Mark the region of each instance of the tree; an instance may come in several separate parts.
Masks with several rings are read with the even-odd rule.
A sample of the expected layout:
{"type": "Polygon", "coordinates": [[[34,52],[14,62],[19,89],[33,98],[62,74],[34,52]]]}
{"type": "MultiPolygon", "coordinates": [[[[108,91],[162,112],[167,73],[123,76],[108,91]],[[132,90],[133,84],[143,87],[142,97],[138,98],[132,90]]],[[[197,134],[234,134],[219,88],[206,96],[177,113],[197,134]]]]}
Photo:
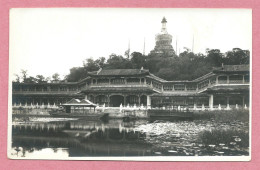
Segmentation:
{"type": "Polygon", "coordinates": [[[61,76],[57,73],[56,73],[52,75],[52,80],[55,81],[60,81],[60,77],[58,76],[61,76]]]}
{"type": "Polygon", "coordinates": [[[23,80],[23,82],[25,82],[27,78],[28,75],[27,70],[23,70],[22,68],[21,72],[23,80]]]}
{"type": "Polygon", "coordinates": [[[98,59],[94,61],[97,63],[97,64],[99,68],[103,68],[104,65],[106,60],[105,57],[101,57],[98,59]]]}
{"type": "Polygon", "coordinates": [[[130,49],[129,49],[127,50],[126,50],[124,54],[127,59],[131,58],[130,57],[130,49]]]}
{"type": "Polygon", "coordinates": [[[249,64],[250,56],[250,54],[248,50],[243,50],[239,48],[233,48],[232,51],[228,51],[226,54],[226,58],[225,59],[226,63],[224,64],[234,65],[245,64],[249,64]]]}
{"type": "Polygon", "coordinates": [[[36,83],[37,81],[35,77],[30,76],[24,80],[24,83],[36,83]]]}
{"type": "Polygon", "coordinates": [[[95,62],[92,58],[88,58],[90,59],[86,59],[86,61],[83,61],[83,65],[85,69],[87,72],[96,71],[100,68],[99,65],[99,61],[96,60],[95,62]]]}
{"type": "Polygon", "coordinates": [[[219,67],[222,63],[226,65],[229,64],[249,64],[249,51],[235,48],[227,52],[225,57],[222,52],[218,49],[206,49],[206,55],[200,53],[194,54],[189,48],[184,48],[185,50],[177,56],[171,57],[159,57],[155,54],[150,54],[147,56],[142,55],[140,52],[133,52],[130,59],[116,54],[111,54],[107,61],[102,57],[96,60],[88,59],[83,62],[83,67],[75,67],[70,69],[70,73],[65,77],[69,81],[78,81],[81,79],[85,78],[90,71],[96,71],[101,68],[108,69],[130,69],[134,68],[139,69],[143,67],[148,70],[153,74],[167,80],[192,80],[206,74],[212,70],[212,67],[219,67]]]}
{"type": "Polygon", "coordinates": [[[45,80],[46,82],[50,82],[51,78],[50,77],[46,77],[45,80]]]}
{"type": "Polygon", "coordinates": [[[37,83],[41,83],[46,81],[44,76],[42,75],[36,75],[36,81],[37,83]]]}
{"type": "Polygon", "coordinates": [[[81,79],[85,78],[86,76],[86,72],[84,68],[85,67],[74,67],[70,69],[70,73],[64,78],[69,82],[75,82],[80,80],[81,79]]]}
{"type": "Polygon", "coordinates": [[[209,62],[212,66],[219,67],[222,65],[223,61],[223,55],[220,51],[219,49],[210,49],[206,51],[207,55],[207,62],[209,62]]]}
{"type": "Polygon", "coordinates": [[[106,64],[104,66],[105,68],[110,69],[130,69],[132,68],[132,64],[130,60],[123,57],[120,55],[112,54],[108,57],[110,58],[108,59],[106,64]]]}
{"type": "Polygon", "coordinates": [[[19,84],[20,80],[20,76],[18,74],[14,74],[16,78],[15,81],[16,82],[18,82],[19,84]]]}
{"type": "Polygon", "coordinates": [[[133,68],[139,68],[139,69],[144,66],[145,66],[145,56],[144,56],[139,52],[133,52],[131,55],[131,60],[130,60],[133,66],[133,68]]]}

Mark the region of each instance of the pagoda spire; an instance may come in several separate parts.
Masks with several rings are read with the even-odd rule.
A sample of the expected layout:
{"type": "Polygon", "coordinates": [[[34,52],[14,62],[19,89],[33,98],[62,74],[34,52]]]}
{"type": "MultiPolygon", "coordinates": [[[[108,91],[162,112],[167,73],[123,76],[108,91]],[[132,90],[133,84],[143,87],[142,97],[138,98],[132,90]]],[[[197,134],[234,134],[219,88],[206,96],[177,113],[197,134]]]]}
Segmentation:
{"type": "Polygon", "coordinates": [[[167,21],[165,17],[163,17],[162,22],[161,20],[162,26],[161,31],[163,34],[167,34],[167,30],[166,25],[167,21]]]}

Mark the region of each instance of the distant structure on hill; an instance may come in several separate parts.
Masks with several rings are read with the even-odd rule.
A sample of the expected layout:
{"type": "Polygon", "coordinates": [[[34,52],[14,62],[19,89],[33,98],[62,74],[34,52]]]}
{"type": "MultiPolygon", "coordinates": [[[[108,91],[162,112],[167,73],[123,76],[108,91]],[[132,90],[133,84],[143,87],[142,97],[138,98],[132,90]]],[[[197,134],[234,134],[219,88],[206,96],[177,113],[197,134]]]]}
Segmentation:
{"type": "Polygon", "coordinates": [[[171,44],[172,44],[172,35],[168,34],[166,26],[167,21],[165,17],[164,16],[161,22],[162,24],[161,32],[158,34],[157,34],[155,38],[156,44],[154,48],[150,53],[149,55],[151,56],[162,57],[173,57],[175,54],[175,52],[171,44]]]}

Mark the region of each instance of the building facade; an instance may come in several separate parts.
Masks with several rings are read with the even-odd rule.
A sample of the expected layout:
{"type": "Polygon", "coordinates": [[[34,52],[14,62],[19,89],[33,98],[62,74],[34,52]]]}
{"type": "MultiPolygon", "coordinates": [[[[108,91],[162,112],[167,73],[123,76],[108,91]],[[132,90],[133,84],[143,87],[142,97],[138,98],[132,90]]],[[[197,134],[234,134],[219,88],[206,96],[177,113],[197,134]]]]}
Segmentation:
{"type": "Polygon", "coordinates": [[[88,73],[86,78],[78,82],[43,83],[13,83],[12,90],[12,101],[13,105],[58,105],[66,102],[74,98],[82,99],[85,98],[101,106],[114,107],[118,107],[122,104],[124,106],[146,106],[147,108],[154,107],[161,105],[187,105],[191,107],[195,107],[209,109],[215,109],[219,107],[248,107],[250,102],[249,99],[250,95],[250,76],[249,65],[225,65],[218,68],[214,68],[210,73],[191,81],[167,81],[152,74],[147,70],[143,69],[119,69],[101,70],[88,73]]]}

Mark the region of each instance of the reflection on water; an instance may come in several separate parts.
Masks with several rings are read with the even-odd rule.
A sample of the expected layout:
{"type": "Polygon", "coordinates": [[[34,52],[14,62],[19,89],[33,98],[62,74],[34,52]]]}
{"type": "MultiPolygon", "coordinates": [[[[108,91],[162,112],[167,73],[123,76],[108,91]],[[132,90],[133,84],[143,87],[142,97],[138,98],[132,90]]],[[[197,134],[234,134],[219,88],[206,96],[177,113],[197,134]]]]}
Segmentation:
{"type": "MultiPolygon", "coordinates": [[[[146,120],[140,120],[132,122],[124,122],[121,120],[115,119],[108,122],[80,120],[59,120],[52,118],[31,118],[28,120],[20,122],[17,120],[13,122],[12,131],[12,155],[19,157],[36,158],[58,158],[75,157],[98,156],[152,156],[156,155],[179,156],[221,155],[248,155],[248,147],[240,145],[238,140],[235,145],[228,143],[220,143],[211,146],[202,142],[199,138],[202,132],[206,129],[213,130],[217,125],[209,121],[204,122],[200,121],[188,122],[184,121],[176,122],[155,122],[151,123],[146,120]]],[[[220,127],[230,129],[230,125],[220,127]]],[[[241,124],[237,123],[237,127],[241,128],[241,124]]]]}

